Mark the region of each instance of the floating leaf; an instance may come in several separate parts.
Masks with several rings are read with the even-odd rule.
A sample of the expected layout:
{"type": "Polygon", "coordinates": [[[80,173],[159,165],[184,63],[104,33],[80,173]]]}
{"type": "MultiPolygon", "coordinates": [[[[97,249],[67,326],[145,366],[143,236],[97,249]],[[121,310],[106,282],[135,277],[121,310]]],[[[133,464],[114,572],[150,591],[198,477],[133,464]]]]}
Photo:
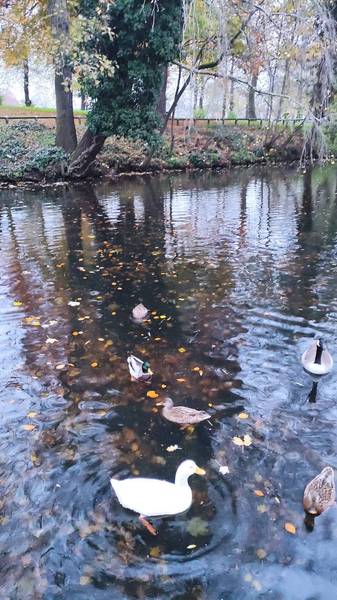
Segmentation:
{"type": "Polygon", "coordinates": [[[238,436],[234,436],[232,440],[234,444],[239,446],[243,446],[244,444],[243,440],[239,437],[238,436]]]}
{"type": "Polygon", "coordinates": [[[250,435],[246,434],[245,433],[243,440],[245,446],[250,446],[252,443],[252,439],[250,435]]]}
{"type": "Polygon", "coordinates": [[[228,466],[220,466],[219,468],[219,472],[224,475],[229,473],[229,469],[228,466]]]}
{"type": "Polygon", "coordinates": [[[185,353],[186,351],[187,350],[183,347],[179,347],[181,348],[178,348],[178,352],[181,353],[185,353]]]}
{"type": "Polygon", "coordinates": [[[35,429],[36,427],[36,425],[34,424],[26,424],[22,426],[22,430],[23,429],[27,431],[31,431],[35,429]]]}
{"type": "Polygon", "coordinates": [[[267,512],[267,506],[264,504],[259,504],[257,507],[257,511],[262,514],[263,513],[267,512]]]}
{"type": "Polygon", "coordinates": [[[175,380],[179,383],[183,383],[187,380],[184,378],[178,378],[175,380]]]}
{"type": "Polygon", "coordinates": [[[254,490],[254,494],[259,497],[263,497],[264,495],[263,491],[262,491],[258,489],[256,490],[254,490]]]}
{"type": "Polygon", "coordinates": [[[191,544],[187,546],[187,549],[190,550],[194,549],[198,546],[195,544],[191,544]]]}
{"type": "Polygon", "coordinates": [[[79,335],[79,332],[77,331],[72,331],[72,336],[76,337],[77,336],[79,335]]]}
{"type": "Polygon", "coordinates": [[[49,336],[46,340],[46,343],[49,344],[53,344],[58,341],[56,338],[49,338],[49,336]]]}
{"type": "Polygon", "coordinates": [[[23,305],[22,301],[16,300],[13,302],[13,306],[18,307],[22,306],[23,305]]]}
{"type": "Polygon", "coordinates": [[[166,450],[169,452],[173,452],[182,448],[177,445],[171,445],[166,448],[166,450]]]}
{"type": "Polygon", "coordinates": [[[80,579],[80,585],[83,586],[88,585],[92,582],[91,577],[87,576],[81,576],[80,579]]]}
{"type": "Polygon", "coordinates": [[[157,392],[153,390],[149,390],[146,395],[148,395],[146,396],[152,399],[158,398],[159,397],[159,393],[158,395],[157,392]]]}
{"type": "Polygon", "coordinates": [[[249,415],[247,413],[243,412],[242,412],[238,414],[238,418],[243,419],[241,420],[248,419],[249,415]]]}
{"type": "Polygon", "coordinates": [[[156,546],[151,548],[149,553],[152,558],[158,558],[160,556],[161,550],[159,546],[156,546]]]}
{"type": "Polygon", "coordinates": [[[28,418],[32,418],[36,417],[38,413],[35,411],[30,411],[27,415],[28,418]]]}
{"type": "Polygon", "coordinates": [[[72,307],[80,306],[80,302],[76,301],[70,301],[69,300],[68,305],[72,307]]]}
{"type": "Polygon", "coordinates": [[[98,365],[98,363],[96,362],[92,362],[91,365],[92,368],[96,368],[98,365]]]}
{"type": "Polygon", "coordinates": [[[258,550],[257,548],[256,554],[259,559],[264,560],[262,559],[266,558],[267,554],[265,550],[263,548],[259,548],[258,550]]]}
{"type": "Polygon", "coordinates": [[[296,534],[296,528],[292,523],[288,522],[287,521],[284,525],[285,530],[289,533],[294,534],[296,534]]]}

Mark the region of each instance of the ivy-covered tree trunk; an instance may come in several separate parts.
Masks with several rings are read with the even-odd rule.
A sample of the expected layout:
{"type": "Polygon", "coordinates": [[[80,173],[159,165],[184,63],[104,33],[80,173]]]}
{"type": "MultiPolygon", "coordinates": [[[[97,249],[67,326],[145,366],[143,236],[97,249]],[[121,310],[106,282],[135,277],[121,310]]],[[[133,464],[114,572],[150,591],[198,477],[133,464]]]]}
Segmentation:
{"type": "Polygon", "coordinates": [[[55,80],[56,114],[56,145],[62,148],[69,153],[73,152],[77,145],[77,138],[74,120],[73,109],[72,80],[72,71],[70,59],[68,55],[70,46],[69,17],[66,0],[48,0],[48,12],[51,24],[52,32],[57,48],[55,59],[55,80]]]}
{"type": "MultiPolygon", "coordinates": [[[[166,67],[177,56],[182,32],[182,1],[159,0],[155,3],[150,0],[127,0],[116,0],[109,5],[108,24],[111,34],[94,37],[83,41],[85,49],[88,53],[96,51],[106,56],[114,68],[113,74],[109,76],[105,73],[99,74],[94,82],[90,79],[83,81],[84,90],[92,100],[92,108],[88,115],[88,128],[72,157],[69,167],[69,176],[84,177],[89,171],[96,155],[101,149],[107,136],[116,135],[139,140],[149,149],[153,149],[160,140],[159,128],[161,120],[158,113],[158,100],[166,67]]],[[[82,0],[81,13],[89,17],[95,14],[97,4],[96,0],[82,0]]]]}
{"type": "Polygon", "coordinates": [[[163,69],[162,81],[160,89],[159,94],[157,105],[157,110],[159,117],[163,120],[165,119],[166,113],[166,96],[168,76],[168,65],[165,65],[163,69]]]}

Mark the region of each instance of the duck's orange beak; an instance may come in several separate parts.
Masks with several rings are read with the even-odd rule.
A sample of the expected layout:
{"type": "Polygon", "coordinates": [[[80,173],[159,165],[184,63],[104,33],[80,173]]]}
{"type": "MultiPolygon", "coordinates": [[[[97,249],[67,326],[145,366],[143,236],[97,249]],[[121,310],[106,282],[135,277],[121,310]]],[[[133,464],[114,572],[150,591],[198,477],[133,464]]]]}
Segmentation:
{"type": "Polygon", "coordinates": [[[195,474],[202,476],[206,474],[206,471],[203,469],[197,466],[195,470],[195,474]]]}

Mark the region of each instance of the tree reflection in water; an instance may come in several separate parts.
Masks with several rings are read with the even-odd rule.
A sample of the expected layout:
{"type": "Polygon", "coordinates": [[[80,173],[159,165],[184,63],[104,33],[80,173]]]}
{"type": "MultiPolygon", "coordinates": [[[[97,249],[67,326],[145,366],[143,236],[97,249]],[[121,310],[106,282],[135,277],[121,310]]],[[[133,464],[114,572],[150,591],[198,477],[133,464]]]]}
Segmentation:
{"type": "Polygon", "coordinates": [[[297,593],[334,596],[335,551],[332,509],[315,526],[315,548],[307,544],[301,505],[304,484],[325,464],[335,465],[336,457],[332,423],[335,419],[335,386],[332,375],[321,381],[317,397],[317,386],[302,370],[298,358],[307,339],[319,331],[333,343],[336,313],[336,176],[331,168],[300,174],[295,171],[248,170],[218,175],[166,177],[125,180],[115,185],[81,186],[41,192],[7,192],[0,195],[1,399],[1,503],[2,593],[9,598],[167,598],[199,600],[206,598],[254,598],[271,590],[275,597],[297,598],[297,593]],[[188,514],[157,521],[157,539],[140,528],[136,516],[124,511],[112,496],[108,477],[135,474],[173,479],[178,462],[188,457],[206,467],[207,478],[191,481],[195,499],[188,514]],[[146,395],[150,388],[159,395],[212,413],[212,422],[184,432],[162,419],[155,400],[146,395]],[[155,375],[151,386],[132,384],[125,359],[130,351],[149,360],[155,375]],[[141,300],[151,311],[151,320],[138,325],[130,318],[132,309],[141,300]],[[253,444],[239,447],[232,439],[249,435],[253,444]],[[284,529],[284,522],[294,522],[298,532],[292,538],[284,529]],[[229,475],[220,475],[219,466],[229,465],[229,475]]]}

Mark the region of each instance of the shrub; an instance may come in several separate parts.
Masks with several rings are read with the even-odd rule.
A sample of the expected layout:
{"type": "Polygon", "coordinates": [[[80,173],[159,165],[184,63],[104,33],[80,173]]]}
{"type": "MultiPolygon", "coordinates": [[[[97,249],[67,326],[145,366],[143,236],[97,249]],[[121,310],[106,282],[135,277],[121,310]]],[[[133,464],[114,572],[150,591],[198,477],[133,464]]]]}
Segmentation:
{"type": "Polygon", "coordinates": [[[173,155],[168,159],[167,163],[170,168],[175,169],[179,169],[184,168],[187,166],[187,162],[186,157],[182,156],[173,155]]]}
{"type": "Polygon", "coordinates": [[[248,164],[252,162],[254,157],[253,153],[248,150],[244,147],[243,147],[238,150],[234,152],[233,153],[231,159],[234,164],[248,164]]]}
{"type": "Polygon", "coordinates": [[[194,109],[193,115],[195,119],[203,119],[207,117],[207,110],[204,108],[199,107],[194,109]]]}
{"type": "Polygon", "coordinates": [[[35,170],[40,171],[45,171],[49,167],[57,164],[63,161],[67,161],[67,155],[62,148],[54,147],[47,147],[37,150],[33,155],[27,162],[25,166],[25,171],[35,170]]]}

